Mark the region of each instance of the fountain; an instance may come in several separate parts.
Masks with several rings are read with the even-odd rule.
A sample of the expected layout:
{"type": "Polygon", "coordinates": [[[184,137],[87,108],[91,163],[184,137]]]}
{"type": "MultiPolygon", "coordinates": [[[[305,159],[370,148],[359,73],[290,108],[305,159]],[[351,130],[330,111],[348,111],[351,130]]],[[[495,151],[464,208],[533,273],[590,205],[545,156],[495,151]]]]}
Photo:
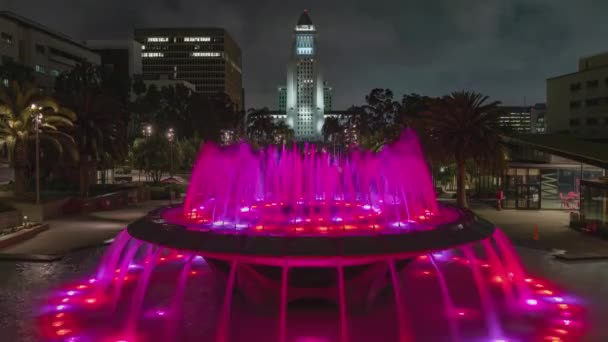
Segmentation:
{"type": "Polygon", "coordinates": [[[576,340],[583,330],[582,309],[573,298],[562,295],[545,281],[528,277],[507,237],[498,229],[470,212],[436,202],[431,179],[415,133],[407,130],[399,141],[377,153],[355,150],[340,156],[313,147],[271,147],[257,152],[245,144],[221,148],[208,143],[201,149],[184,204],[161,208],[134,222],[117,237],[105,253],[94,276],[66,285],[52,294],[38,316],[44,341],[305,341],[549,341],[576,340]]]}

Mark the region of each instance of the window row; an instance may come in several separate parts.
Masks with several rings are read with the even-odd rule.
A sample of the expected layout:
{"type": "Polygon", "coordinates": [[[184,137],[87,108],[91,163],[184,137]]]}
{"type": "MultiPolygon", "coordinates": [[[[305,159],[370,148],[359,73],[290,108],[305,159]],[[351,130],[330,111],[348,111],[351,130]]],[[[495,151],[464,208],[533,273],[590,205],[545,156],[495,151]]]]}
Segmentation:
{"type": "MultiPolygon", "coordinates": [[[[599,119],[597,118],[586,118],[584,121],[585,122],[587,126],[596,126],[601,125],[608,126],[608,118],[599,119]]],[[[570,126],[576,126],[574,127],[581,126],[583,120],[576,118],[574,119],[570,119],[570,126]]]]}
{"type": "MultiPolygon", "coordinates": [[[[587,89],[596,89],[599,87],[600,81],[596,79],[597,80],[590,80],[585,82],[585,85],[587,89]]],[[[570,86],[570,90],[573,92],[580,91],[583,87],[583,83],[581,82],[577,82],[575,83],[571,83],[570,86]]],[[[604,79],[604,83],[608,88],[608,78],[604,79]]]]}

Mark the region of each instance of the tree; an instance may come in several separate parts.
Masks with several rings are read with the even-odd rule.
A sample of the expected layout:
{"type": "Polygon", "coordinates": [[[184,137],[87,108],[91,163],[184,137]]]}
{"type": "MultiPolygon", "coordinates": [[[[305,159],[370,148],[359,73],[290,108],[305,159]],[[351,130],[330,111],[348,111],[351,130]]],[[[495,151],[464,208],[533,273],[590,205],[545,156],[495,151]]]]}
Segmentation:
{"type": "Polygon", "coordinates": [[[108,85],[114,83],[115,79],[105,80],[105,77],[109,77],[113,74],[89,64],[82,64],[60,76],[56,85],[57,97],[62,103],[76,113],[76,125],[70,129],[70,133],[74,138],[78,152],[79,186],[81,195],[86,196],[91,185],[95,179],[95,173],[99,164],[103,163],[105,167],[111,167],[115,161],[121,161],[125,159],[128,150],[127,133],[128,115],[119,89],[109,90],[108,85]]]}
{"type": "Polygon", "coordinates": [[[275,130],[275,125],[271,116],[270,116],[268,108],[256,109],[252,108],[248,110],[247,117],[247,136],[249,140],[258,144],[263,145],[272,144],[274,140],[273,138],[273,134],[275,130]]]}
{"type": "Polygon", "coordinates": [[[466,161],[472,161],[480,168],[497,170],[505,166],[505,151],[499,133],[495,128],[494,122],[500,113],[498,106],[500,102],[487,102],[488,97],[478,93],[461,91],[430,102],[428,110],[419,117],[423,122],[428,138],[428,142],[435,145],[434,151],[441,152],[444,160],[456,163],[457,193],[458,205],[464,208],[468,207],[466,196],[466,161]]]}
{"type": "Polygon", "coordinates": [[[353,110],[348,121],[348,127],[357,131],[359,143],[363,148],[375,149],[399,137],[399,135],[403,127],[397,120],[397,116],[401,109],[401,104],[393,99],[393,92],[389,89],[374,88],[365,98],[366,104],[353,110]]]}
{"type": "MultiPolygon", "coordinates": [[[[142,170],[152,178],[153,182],[160,182],[163,174],[170,171],[171,166],[170,163],[171,144],[165,136],[157,133],[149,137],[136,139],[133,146],[133,163],[136,168],[142,170]]],[[[180,150],[173,148],[173,161],[176,165],[180,165],[182,160],[180,150]]]]}
{"type": "Polygon", "coordinates": [[[10,87],[0,86],[0,142],[8,146],[10,160],[15,172],[15,195],[20,196],[25,192],[26,172],[28,161],[28,146],[35,138],[35,118],[38,114],[43,113],[43,119],[40,125],[40,139],[62,152],[66,148],[73,148],[73,138],[61,130],[73,126],[73,122],[76,118],[73,112],[59,106],[54,99],[40,95],[38,88],[33,83],[12,81],[10,87]]]}
{"type": "Polygon", "coordinates": [[[345,128],[338,117],[330,117],[326,118],[322,130],[323,137],[325,143],[344,144],[344,130],[345,128]]]}

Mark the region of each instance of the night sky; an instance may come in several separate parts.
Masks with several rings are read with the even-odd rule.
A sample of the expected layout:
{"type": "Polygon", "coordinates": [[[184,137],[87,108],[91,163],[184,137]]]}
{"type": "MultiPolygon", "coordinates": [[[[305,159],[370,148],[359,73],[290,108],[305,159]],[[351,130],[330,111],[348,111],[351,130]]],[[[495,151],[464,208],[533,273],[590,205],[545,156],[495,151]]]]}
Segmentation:
{"type": "Polygon", "coordinates": [[[8,9],[78,39],[117,39],[131,37],[133,27],[176,26],[218,26],[227,28],[243,49],[243,65],[247,107],[258,106],[277,107],[276,86],[284,83],[292,29],[301,11],[306,8],[319,32],[321,59],[326,79],[334,88],[334,109],[342,109],[362,102],[365,94],[373,87],[390,87],[399,97],[404,93],[414,92],[429,95],[441,95],[453,90],[467,89],[482,92],[506,104],[517,105],[545,101],[545,78],[575,71],[578,57],[608,50],[608,0],[312,0],[306,1],[272,0],[0,0],[0,9],[8,9]]]}

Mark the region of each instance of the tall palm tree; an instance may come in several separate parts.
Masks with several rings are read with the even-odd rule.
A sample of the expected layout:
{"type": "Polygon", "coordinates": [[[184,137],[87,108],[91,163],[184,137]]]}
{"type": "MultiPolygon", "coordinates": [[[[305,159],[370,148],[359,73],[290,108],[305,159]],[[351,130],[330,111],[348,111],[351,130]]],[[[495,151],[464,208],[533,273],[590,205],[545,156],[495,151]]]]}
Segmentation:
{"type": "Polygon", "coordinates": [[[125,159],[128,149],[127,136],[127,116],[118,101],[105,95],[88,91],[83,91],[78,93],[73,93],[65,101],[66,105],[70,107],[76,114],[76,121],[70,132],[74,139],[78,150],[80,195],[86,196],[88,192],[97,168],[97,164],[101,162],[111,164],[115,161],[125,159]]]}
{"type": "Polygon", "coordinates": [[[457,167],[457,199],[458,205],[464,208],[468,207],[466,196],[466,171],[465,166],[467,161],[472,161],[481,169],[497,169],[504,166],[505,160],[505,150],[499,133],[495,128],[494,124],[500,113],[499,101],[488,102],[488,96],[473,92],[459,91],[439,99],[430,100],[429,109],[420,116],[424,123],[428,142],[435,145],[434,151],[441,153],[444,160],[455,162],[457,167]]]}
{"type": "Polygon", "coordinates": [[[27,147],[35,138],[35,119],[38,114],[43,114],[43,119],[40,125],[39,134],[40,139],[55,147],[62,153],[66,146],[71,147],[74,140],[62,130],[68,127],[72,127],[75,117],[74,113],[59,106],[55,100],[41,95],[39,90],[33,83],[13,81],[9,87],[0,86],[0,143],[5,144],[8,148],[10,160],[15,172],[15,195],[20,196],[24,194],[26,181],[26,170],[28,162],[27,147]]]}

